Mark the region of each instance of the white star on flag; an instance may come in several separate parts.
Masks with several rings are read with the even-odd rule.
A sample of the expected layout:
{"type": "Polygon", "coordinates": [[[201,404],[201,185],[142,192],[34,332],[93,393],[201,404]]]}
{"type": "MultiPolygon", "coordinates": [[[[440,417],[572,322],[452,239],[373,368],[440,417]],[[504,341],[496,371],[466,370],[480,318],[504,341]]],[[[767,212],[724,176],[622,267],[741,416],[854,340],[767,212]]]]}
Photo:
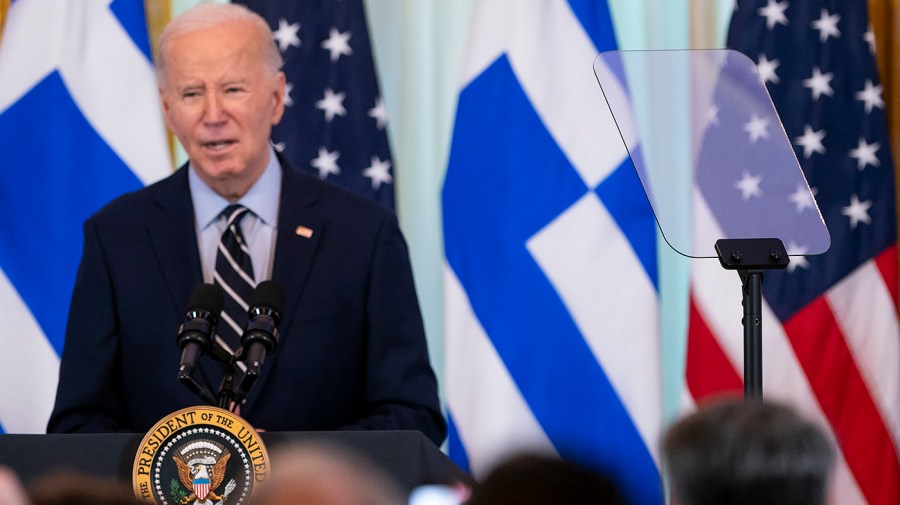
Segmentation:
{"type": "Polygon", "coordinates": [[[762,193],[760,187],[759,188],[763,176],[751,176],[748,171],[744,170],[742,178],[733,186],[741,191],[743,200],[746,202],[752,197],[761,197],[762,193]]]}
{"type": "Polygon", "coordinates": [[[802,185],[798,185],[796,191],[789,196],[790,201],[795,204],[797,213],[799,213],[806,209],[812,209],[815,207],[813,197],[817,192],[817,188],[812,188],[808,189],[802,185]]]}
{"type": "Polygon", "coordinates": [[[869,25],[868,29],[863,35],[863,40],[869,45],[870,54],[875,55],[876,49],[876,43],[874,31],[871,25],[869,25]]]}
{"type": "Polygon", "coordinates": [[[776,24],[788,25],[788,21],[784,13],[790,4],[786,0],[782,2],[777,2],[774,0],[769,0],[766,6],[758,9],[757,13],[766,18],[767,29],[772,30],[776,24]]]}
{"type": "Polygon", "coordinates": [[[291,96],[291,92],[293,91],[293,84],[289,82],[286,82],[284,92],[284,104],[286,107],[290,107],[294,105],[294,102],[291,96]]]}
{"type": "Polygon", "coordinates": [[[850,205],[842,208],[841,213],[850,218],[850,225],[851,229],[855,229],[860,222],[867,224],[871,224],[871,218],[868,213],[868,209],[872,206],[872,202],[868,200],[860,202],[857,195],[853,194],[851,197],[851,201],[850,205]]]}
{"type": "Polygon", "coordinates": [[[776,70],[780,64],[779,59],[768,60],[765,54],[760,54],[757,64],[757,68],[760,75],[764,82],[772,82],[776,84],[780,83],[780,79],[776,72],[776,70]]]}
{"type": "Polygon", "coordinates": [[[869,144],[865,139],[861,137],[858,143],[858,147],[850,151],[849,156],[857,160],[857,167],[860,171],[864,170],[867,165],[880,166],[880,161],[875,153],[877,152],[880,147],[880,143],[876,142],[869,144]]]}
{"type": "Polygon", "coordinates": [[[376,129],[376,122],[365,114],[380,95],[371,53],[363,0],[324,0],[315,2],[255,0],[241,0],[242,4],[263,15],[273,33],[273,45],[279,47],[284,61],[282,71],[285,77],[284,115],[272,131],[273,142],[285,141],[284,158],[292,164],[335,185],[372,199],[387,208],[395,208],[394,185],[384,185],[373,191],[371,181],[361,174],[374,154],[385,160],[392,160],[385,128],[376,129]],[[300,49],[287,49],[297,45],[300,49]]]}
{"type": "Polygon", "coordinates": [[[336,175],[340,174],[340,168],[337,163],[337,159],[341,156],[338,151],[330,152],[324,147],[320,147],[316,158],[311,161],[311,166],[318,170],[320,179],[326,179],[328,175],[336,175]]]}
{"type": "Polygon", "coordinates": [[[749,135],[750,142],[755,144],[760,138],[766,139],[771,138],[767,128],[770,121],[770,119],[765,117],[760,117],[754,113],[749,121],[745,123],[743,128],[749,135]]]}
{"type": "Polygon", "coordinates": [[[331,122],[335,116],[345,116],[347,111],[343,105],[343,101],[346,96],[344,92],[334,93],[332,89],[326,87],[325,91],[324,98],[316,102],[316,107],[325,112],[325,117],[327,122],[331,122]]]}
{"type": "Polygon", "coordinates": [[[883,87],[880,85],[874,85],[870,79],[867,79],[865,83],[865,89],[861,91],[856,92],[854,96],[857,100],[863,101],[865,105],[865,111],[867,114],[871,112],[874,107],[884,108],[884,102],[882,97],[883,87]]]}
{"type": "Polygon", "coordinates": [[[814,131],[811,126],[807,124],[804,128],[804,135],[795,138],[795,144],[804,148],[804,159],[809,159],[813,153],[825,154],[826,150],[822,142],[827,133],[823,130],[814,131]]]}
{"type": "Polygon", "coordinates": [[[279,19],[279,27],[273,34],[273,38],[277,41],[281,52],[285,52],[290,47],[299,47],[301,43],[298,34],[301,24],[297,23],[290,24],[284,19],[279,19]]]}
{"type": "Polygon", "coordinates": [[[799,245],[794,241],[792,239],[786,249],[787,253],[790,257],[790,261],[786,268],[789,273],[793,273],[798,268],[809,269],[809,263],[807,259],[804,255],[809,252],[809,247],[799,245]]]}
{"type": "Polygon", "coordinates": [[[392,177],[389,172],[392,163],[388,160],[381,160],[376,156],[372,156],[371,161],[371,165],[363,171],[363,176],[371,178],[372,187],[377,190],[381,185],[383,183],[392,183],[392,177]]]}
{"type": "Polygon", "coordinates": [[[817,100],[823,94],[831,96],[835,93],[831,87],[830,83],[834,76],[834,75],[831,71],[824,75],[818,67],[814,67],[813,74],[810,78],[803,80],[803,86],[811,89],[813,100],[817,100]]]}
{"type": "Polygon", "coordinates": [[[378,96],[374,107],[368,110],[368,116],[376,120],[376,125],[379,130],[384,129],[387,121],[387,111],[381,98],[378,96]]]}
{"type": "Polygon", "coordinates": [[[348,42],[352,35],[349,31],[341,33],[335,28],[331,28],[329,38],[322,42],[321,47],[329,51],[331,61],[335,62],[343,55],[348,56],[352,54],[352,50],[348,42]]]}
{"type": "Polygon", "coordinates": [[[829,36],[840,38],[841,33],[837,26],[841,16],[838,14],[829,15],[826,9],[823,8],[819,19],[811,23],[812,27],[820,32],[820,42],[825,42],[829,36]]]}

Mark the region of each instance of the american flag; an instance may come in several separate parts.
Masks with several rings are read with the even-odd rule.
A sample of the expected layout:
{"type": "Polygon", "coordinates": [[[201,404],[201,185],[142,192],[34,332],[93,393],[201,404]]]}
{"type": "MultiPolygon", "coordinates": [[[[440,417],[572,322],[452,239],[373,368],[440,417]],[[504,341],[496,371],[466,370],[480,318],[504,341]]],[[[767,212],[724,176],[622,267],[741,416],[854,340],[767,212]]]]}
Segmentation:
{"type": "Polygon", "coordinates": [[[389,208],[394,208],[393,166],[386,132],[387,112],[378,89],[362,0],[321,0],[300,2],[284,0],[252,0],[241,2],[264,17],[272,30],[274,38],[284,60],[283,70],[286,76],[285,115],[273,131],[272,140],[294,167],[314,173],[323,179],[372,199],[389,208]]]}
{"type": "MultiPolygon", "coordinates": [[[[793,257],[788,270],[766,273],[764,285],[763,395],[792,403],[829,429],[840,448],[834,482],[835,504],[900,504],[900,334],[897,316],[898,271],[893,167],[889,150],[883,101],[874,59],[874,35],[868,22],[866,2],[837,0],[818,1],[758,0],[737,2],[727,44],[752,58],[768,89],[831,234],[831,249],[819,256],[793,257]]],[[[736,276],[713,263],[697,262],[693,270],[686,381],[694,401],[742,388],[742,338],[736,276]]],[[[698,191],[709,205],[711,226],[698,232],[702,240],[715,240],[713,228],[728,229],[727,218],[716,212],[713,191],[700,185],[698,191]]],[[[791,197],[763,191],[745,179],[743,187],[755,199],[791,197]]],[[[786,210],[791,219],[808,210],[798,197],[786,210]]],[[[790,252],[803,253],[804,243],[786,241],[790,252]]],[[[749,119],[745,144],[754,143],[749,119]]],[[[756,125],[758,145],[763,145],[756,125]]]]}

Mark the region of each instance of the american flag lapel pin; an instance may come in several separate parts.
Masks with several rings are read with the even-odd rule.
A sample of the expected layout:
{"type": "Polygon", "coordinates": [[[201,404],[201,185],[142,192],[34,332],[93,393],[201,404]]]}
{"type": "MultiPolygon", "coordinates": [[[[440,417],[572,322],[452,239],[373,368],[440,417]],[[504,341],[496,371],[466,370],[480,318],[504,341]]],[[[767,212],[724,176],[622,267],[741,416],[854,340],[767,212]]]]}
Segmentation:
{"type": "Polygon", "coordinates": [[[295,232],[296,235],[306,238],[311,238],[313,234],[313,230],[305,226],[301,225],[296,227],[295,232]]]}

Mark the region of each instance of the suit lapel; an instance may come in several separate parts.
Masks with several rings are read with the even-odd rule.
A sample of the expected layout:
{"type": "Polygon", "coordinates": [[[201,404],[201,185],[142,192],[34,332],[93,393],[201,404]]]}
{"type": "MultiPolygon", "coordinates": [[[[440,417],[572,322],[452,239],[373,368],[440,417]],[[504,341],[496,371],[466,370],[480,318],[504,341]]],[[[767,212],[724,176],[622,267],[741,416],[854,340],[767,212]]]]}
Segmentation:
{"type": "Polygon", "coordinates": [[[185,309],[189,294],[194,286],[202,281],[202,275],[194,221],[193,207],[187,181],[187,169],[183,166],[178,172],[158,185],[153,199],[158,207],[158,212],[147,223],[152,245],[169,292],[169,297],[180,317],[185,309]]]}
{"type": "MultiPolygon", "coordinates": [[[[168,289],[169,298],[178,315],[178,320],[182,321],[192,288],[203,281],[194,218],[193,206],[187,180],[187,168],[185,164],[172,176],[158,184],[153,199],[159,211],[146,223],[152,246],[163,278],[168,289]]],[[[215,394],[222,376],[220,365],[209,360],[201,360],[198,367],[215,394]]],[[[174,336],[177,328],[172,328],[172,348],[178,351],[174,343],[174,336]]]]}
{"type": "MultiPolygon", "coordinates": [[[[318,181],[313,179],[304,180],[304,176],[288,166],[281,160],[283,168],[282,188],[280,197],[278,227],[272,278],[284,288],[285,298],[281,322],[279,326],[283,338],[287,334],[298,305],[325,223],[324,218],[314,207],[321,193],[315,186],[318,181]]],[[[265,390],[265,382],[279,354],[277,350],[267,359],[254,388],[242,410],[248,413],[260,391],[265,390]]]]}

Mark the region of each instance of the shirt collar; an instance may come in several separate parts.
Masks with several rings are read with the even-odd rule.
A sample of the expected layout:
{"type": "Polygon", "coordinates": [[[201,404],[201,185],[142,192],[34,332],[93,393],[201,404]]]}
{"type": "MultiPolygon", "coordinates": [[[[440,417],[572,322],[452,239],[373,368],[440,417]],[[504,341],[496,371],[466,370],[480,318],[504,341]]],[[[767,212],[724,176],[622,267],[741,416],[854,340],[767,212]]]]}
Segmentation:
{"type": "MultiPolygon", "coordinates": [[[[257,181],[237,203],[245,206],[267,225],[276,226],[282,176],[281,169],[273,148],[269,146],[269,161],[263,173],[257,181]]],[[[197,174],[193,165],[189,165],[188,181],[197,222],[201,230],[211,225],[218,217],[222,210],[231,203],[211,189],[197,174]]]]}

